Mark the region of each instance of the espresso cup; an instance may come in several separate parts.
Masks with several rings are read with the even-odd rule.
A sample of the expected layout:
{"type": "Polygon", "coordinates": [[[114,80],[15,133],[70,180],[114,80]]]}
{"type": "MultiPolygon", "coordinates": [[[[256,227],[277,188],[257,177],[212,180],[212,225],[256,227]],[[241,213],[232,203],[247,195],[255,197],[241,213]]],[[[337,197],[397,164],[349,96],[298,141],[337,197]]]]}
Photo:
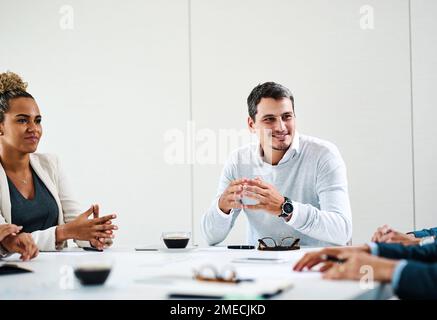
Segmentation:
{"type": "Polygon", "coordinates": [[[74,273],[75,275],[82,285],[100,285],[104,284],[108,277],[111,271],[111,266],[103,264],[89,264],[85,265],[79,265],[74,268],[74,273]]]}
{"type": "Polygon", "coordinates": [[[163,232],[161,237],[163,241],[167,248],[172,249],[181,249],[186,248],[190,239],[191,233],[189,232],[163,232]]]}

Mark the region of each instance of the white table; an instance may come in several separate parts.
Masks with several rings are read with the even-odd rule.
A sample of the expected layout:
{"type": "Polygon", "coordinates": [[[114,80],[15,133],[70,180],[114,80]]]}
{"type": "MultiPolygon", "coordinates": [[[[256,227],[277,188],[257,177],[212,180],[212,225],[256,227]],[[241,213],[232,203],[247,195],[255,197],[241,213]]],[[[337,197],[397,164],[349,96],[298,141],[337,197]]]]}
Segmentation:
{"type": "Polygon", "coordinates": [[[219,267],[232,265],[240,278],[272,280],[279,279],[292,282],[292,288],[276,297],[282,299],[384,299],[391,297],[389,286],[376,283],[373,288],[365,287],[354,281],[332,281],[322,280],[319,272],[292,272],[292,265],[307,251],[316,249],[305,248],[297,251],[279,252],[263,252],[256,250],[230,250],[223,247],[210,247],[206,248],[196,248],[190,251],[176,253],[163,251],[136,251],[132,248],[111,248],[102,253],[86,251],[75,247],[61,252],[52,252],[40,253],[37,258],[29,262],[20,262],[18,255],[11,256],[5,261],[16,263],[24,267],[32,269],[34,273],[0,276],[0,300],[11,299],[150,299],[167,299],[168,294],[182,286],[176,279],[186,279],[192,282],[193,269],[209,263],[219,267]],[[103,286],[83,286],[74,278],[73,266],[86,263],[109,263],[113,263],[111,275],[103,286]],[[259,264],[255,263],[234,263],[235,258],[248,257],[279,257],[288,261],[284,263],[259,264]]]}

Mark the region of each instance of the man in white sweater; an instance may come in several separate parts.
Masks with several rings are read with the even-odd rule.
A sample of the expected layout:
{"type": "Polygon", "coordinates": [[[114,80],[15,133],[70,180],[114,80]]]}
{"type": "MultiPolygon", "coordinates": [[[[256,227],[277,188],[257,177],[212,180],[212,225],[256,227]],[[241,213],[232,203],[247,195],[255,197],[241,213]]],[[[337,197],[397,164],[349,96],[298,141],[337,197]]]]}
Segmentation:
{"type": "Polygon", "coordinates": [[[249,224],[247,239],[249,244],[257,245],[259,238],[272,237],[279,244],[284,237],[296,237],[301,239],[300,245],[317,246],[346,245],[352,238],[352,220],[347,185],[347,177],[345,164],[336,146],[329,142],[299,134],[296,130],[294,106],[294,99],[290,91],[282,85],[272,82],[268,82],[254,87],[247,100],[249,112],[248,125],[251,132],[257,134],[260,143],[248,145],[238,149],[232,153],[221,174],[217,195],[207,212],[203,215],[201,223],[202,233],[209,245],[214,245],[223,241],[231,230],[238,216],[242,211],[246,214],[249,224]]]}

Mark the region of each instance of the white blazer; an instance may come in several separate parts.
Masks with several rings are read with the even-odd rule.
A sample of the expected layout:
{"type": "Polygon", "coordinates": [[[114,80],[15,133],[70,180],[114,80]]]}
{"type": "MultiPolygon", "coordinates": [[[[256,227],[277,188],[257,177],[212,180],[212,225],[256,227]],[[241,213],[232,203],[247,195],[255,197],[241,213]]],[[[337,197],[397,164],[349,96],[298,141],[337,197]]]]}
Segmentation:
{"type": "MultiPolygon", "coordinates": [[[[73,220],[80,214],[85,211],[81,205],[72,197],[72,193],[68,186],[66,177],[60,168],[58,159],[55,155],[49,154],[40,154],[34,153],[30,155],[30,164],[32,168],[48,189],[54,198],[59,209],[58,220],[58,226],[73,220]]],[[[0,163],[0,224],[7,223],[14,223],[11,214],[11,205],[9,189],[6,173],[0,163]]],[[[31,234],[40,251],[52,251],[61,249],[67,245],[66,242],[60,244],[56,247],[56,226],[43,230],[36,231],[31,234]]],[[[80,246],[89,246],[89,241],[75,241],[80,246]]]]}

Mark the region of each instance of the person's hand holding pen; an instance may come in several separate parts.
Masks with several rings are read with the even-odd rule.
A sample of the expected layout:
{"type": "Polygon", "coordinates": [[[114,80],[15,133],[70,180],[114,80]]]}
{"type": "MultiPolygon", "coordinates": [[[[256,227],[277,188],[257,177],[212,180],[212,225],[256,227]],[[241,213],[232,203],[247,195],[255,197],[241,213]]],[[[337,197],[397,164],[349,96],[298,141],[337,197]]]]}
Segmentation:
{"type": "Polygon", "coordinates": [[[345,262],[339,257],[347,253],[360,253],[358,252],[370,253],[370,248],[366,245],[361,246],[335,247],[331,247],[325,248],[319,251],[311,252],[307,253],[294,265],[293,270],[296,271],[302,271],[305,269],[309,270],[318,265],[322,264],[319,271],[324,272],[340,262],[345,262]]]}
{"type": "Polygon", "coordinates": [[[391,282],[393,274],[398,261],[374,256],[365,252],[347,251],[337,256],[339,260],[343,261],[343,263],[333,263],[331,267],[325,271],[322,277],[323,279],[338,280],[342,279],[346,280],[358,280],[365,279],[372,281],[391,282]]]}
{"type": "Polygon", "coordinates": [[[370,248],[366,245],[351,247],[326,248],[316,252],[307,253],[294,267],[294,271],[303,271],[305,268],[310,269],[319,264],[322,264],[319,270],[323,273],[323,279],[341,279],[358,280],[362,279],[366,271],[372,272],[372,280],[385,282],[391,281],[394,270],[398,261],[386,259],[370,255],[370,248]],[[366,265],[370,270],[361,268],[366,265]]]}

